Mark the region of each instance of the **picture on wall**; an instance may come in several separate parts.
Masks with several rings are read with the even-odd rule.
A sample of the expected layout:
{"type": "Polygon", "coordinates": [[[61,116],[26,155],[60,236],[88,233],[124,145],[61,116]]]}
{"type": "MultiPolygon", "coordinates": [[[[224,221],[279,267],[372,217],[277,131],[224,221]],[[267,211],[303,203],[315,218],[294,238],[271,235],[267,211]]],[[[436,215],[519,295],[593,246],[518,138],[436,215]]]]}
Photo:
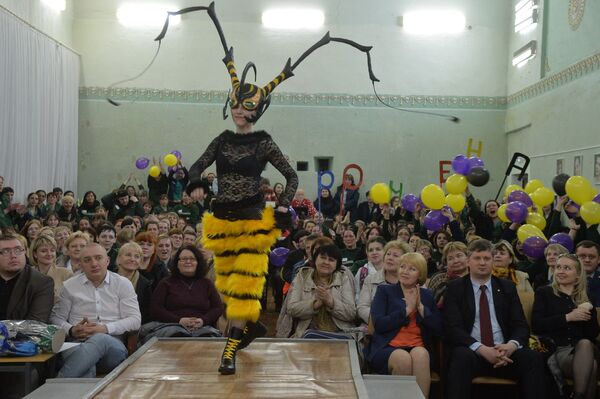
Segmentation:
{"type": "Polygon", "coordinates": [[[574,157],[574,164],[573,175],[576,176],[581,176],[582,174],[583,155],[578,155],[574,157]]]}
{"type": "Polygon", "coordinates": [[[600,184],[600,154],[595,154],[594,157],[594,174],[595,182],[599,184],[600,184]]]}
{"type": "Polygon", "coordinates": [[[558,175],[564,173],[564,159],[557,159],[556,162],[556,175],[558,175]]]}

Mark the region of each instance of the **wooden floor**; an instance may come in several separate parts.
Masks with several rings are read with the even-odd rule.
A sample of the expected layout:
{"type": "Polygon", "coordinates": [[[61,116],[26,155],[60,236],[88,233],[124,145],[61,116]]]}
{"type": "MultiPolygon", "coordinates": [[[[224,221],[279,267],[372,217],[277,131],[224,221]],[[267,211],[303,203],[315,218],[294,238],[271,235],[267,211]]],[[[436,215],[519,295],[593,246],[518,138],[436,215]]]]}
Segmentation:
{"type": "Polygon", "coordinates": [[[125,370],[94,398],[221,398],[357,398],[348,348],[346,342],[286,342],[266,340],[254,342],[251,346],[238,353],[236,375],[223,376],[216,372],[225,341],[158,341],[145,353],[125,370]]]}

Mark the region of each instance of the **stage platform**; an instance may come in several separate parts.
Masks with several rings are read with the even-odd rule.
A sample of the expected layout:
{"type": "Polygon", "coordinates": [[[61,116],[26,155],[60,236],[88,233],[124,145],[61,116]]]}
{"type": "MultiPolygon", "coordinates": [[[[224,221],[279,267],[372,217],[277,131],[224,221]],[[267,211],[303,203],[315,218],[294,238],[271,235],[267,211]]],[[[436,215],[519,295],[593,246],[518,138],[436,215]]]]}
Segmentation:
{"type": "MultiPolygon", "coordinates": [[[[361,376],[356,348],[354,341],[271,339],[259,339],[237,354],[237,374],[223,377],[217,371],[225,340],[209,338],[161,338],[151,340],[132,355],[116,369],[93,386],[87,385],[88,392],[82,398],[122,399],[143,398],[278,398],[369,398],[369,391],[379,393],[372,398],[384,398],[386,390],[395,397],[417,398],[422,397],[413,377],[406,377],[378,383],[374,385],[372,380],[367,385],[361,376]]],[[[53,386],[41,386],[40,391],[59,388],[61,380],[53,380],[53,386]]],[[[62,395],[60,399],[69,399],[62,395]]]]}

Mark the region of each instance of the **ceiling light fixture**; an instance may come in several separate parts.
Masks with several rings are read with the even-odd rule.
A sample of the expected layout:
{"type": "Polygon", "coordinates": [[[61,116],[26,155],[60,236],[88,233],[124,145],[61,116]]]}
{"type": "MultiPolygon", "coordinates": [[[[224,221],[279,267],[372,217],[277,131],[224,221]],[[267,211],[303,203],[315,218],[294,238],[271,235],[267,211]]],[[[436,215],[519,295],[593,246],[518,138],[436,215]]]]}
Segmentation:
{"type": "Polygon", "coordinates": [[[534,39],[524,46],[517,50],[513,55],[512,65],[518,68],[522,67],[532,59],[535,57],[537,48],[537,43],[534,39]]]}
{"type": "Polygon", "coordinates": [[[321,28],[324,24],[325,17],[323,11],[314,9],[290,9],[273,9],[267,10],[262,13],[262,23],[265,27],[270,29],[291,30],[315,30],[321,28]]]}
{"type": "Polygon", "coordinates": [[[431,11],[416,11],[408,12],[400,18],[400,24],[407,32],[417,34],[430,34],[457,33],[466,29],[465,15],[457,11],[451,11],[433,10],[431,11]]]}
{"type": "MultiPolygon", "coordinates": [[[[117,11],[117,18],[122,25],[129,27],[159,27],[163,25],[167,16],[167,11],[175,11],[179,9],[177,6],[165,5],[155,5],[136,3],[138,4],[126,4],[120,7],[117,11]]],[[[170,26],[176,25],[180,23],[181,18],[178,14],[177,16],[171,16],[169,20],[170,26]]]]}

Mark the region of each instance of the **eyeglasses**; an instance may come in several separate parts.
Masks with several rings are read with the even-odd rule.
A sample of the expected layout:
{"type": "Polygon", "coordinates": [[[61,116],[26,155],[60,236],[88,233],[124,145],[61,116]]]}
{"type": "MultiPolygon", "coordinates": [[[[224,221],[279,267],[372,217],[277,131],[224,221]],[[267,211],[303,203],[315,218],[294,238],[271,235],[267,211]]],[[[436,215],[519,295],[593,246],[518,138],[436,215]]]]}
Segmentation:
{"type": "Polygon", "coordinates": [[[25,249],[21,247],[15,247],[13,248],[5,248],[0,250],[0,255],[4,256],[15,255],[20,255],[24,253],[25,251],[25,249]]]}
{"type": "Polygon", "coordinates": [[[197,263],[197,261],[195,257],[182,257],[178,259],[179,262],[184,263],[190,262],[193,263],[197,263]]]}

